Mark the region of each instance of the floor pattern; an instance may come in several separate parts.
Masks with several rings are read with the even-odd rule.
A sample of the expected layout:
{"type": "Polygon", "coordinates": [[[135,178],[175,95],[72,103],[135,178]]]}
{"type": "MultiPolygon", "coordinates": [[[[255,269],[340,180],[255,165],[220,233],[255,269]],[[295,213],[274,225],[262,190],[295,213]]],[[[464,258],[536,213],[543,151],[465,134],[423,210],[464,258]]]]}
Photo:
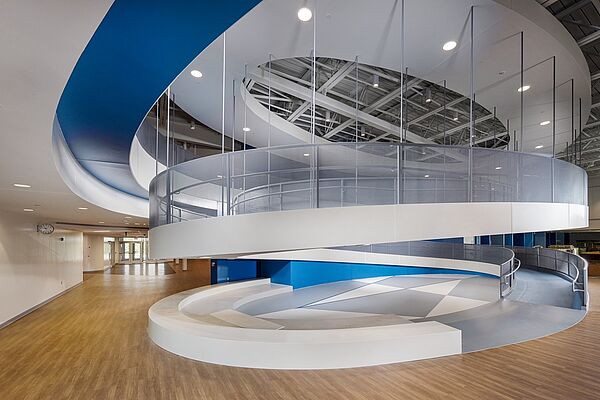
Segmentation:
{"type": "Polygon", "coordinates": [[[263,319],[287,329],[301,330],[308,329],[335,329],[437,321],[461,330],[463,338],[463,352],[470,352],[524,341],[554,333],[572,326],[585,316],[585,311],[570,309],[573,293],[568,282],[554,275],[527,270],[517,273],[517,287],[514,294],[507,299],[500,299],[498,279],[484,276],[451,274],[409,275],[348,280],[298,289],[292,292],[262,299],[245,304],[238,311],[263,319]]]}
{"type": "Polygon", "coordinates": [[[295,290],[294,292],[250,303],[238,310],[262,318],[274,320],[294,320],[306,316],[327,316],[327,319],[336,319],[388,315],[394,315],[411,321],[463,311],[497,301],[499,297],[497,279],[472,275],[412,275],[358,279],[321,285],[295,290]]]}

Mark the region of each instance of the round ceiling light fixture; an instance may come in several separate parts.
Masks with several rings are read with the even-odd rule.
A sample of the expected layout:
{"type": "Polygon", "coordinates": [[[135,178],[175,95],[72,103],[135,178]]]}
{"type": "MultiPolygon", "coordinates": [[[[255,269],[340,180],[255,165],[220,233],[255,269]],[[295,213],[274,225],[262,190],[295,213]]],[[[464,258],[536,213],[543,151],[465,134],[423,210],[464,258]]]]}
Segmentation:
{"type": "Polygon", "coordinates": [[[243,127],[243,129],[241,129],[245,132],[249,132],[252,130],[248,127],[243,127]]]}
{"type": "Polygon", "coordinates": [[[455,41],[447,41],[442,47],[443,50],[446,51],[450,51],[457,47],[457,42],[455,41]]]}
{"type": "Polygon", "coordinates": [[[197,78],[201,78],[203,75],[201,71],[195,69],[190,72],[190,73],[193,77],[197,78]]]}
{"type": "Polygon", "coordinates": [[[312,18],[312,12],[309,8],[305,7],[303,7],[299,9],[297,15],[299,20],[303,22],[307,22],[311,20],[312,18]]]}
{"type": "Polygon", "coordinates": [[[527,91],[532,87],[529,85],[525,85],[523,86],[518,88],[518,92],[523,92],[527,91]]]}

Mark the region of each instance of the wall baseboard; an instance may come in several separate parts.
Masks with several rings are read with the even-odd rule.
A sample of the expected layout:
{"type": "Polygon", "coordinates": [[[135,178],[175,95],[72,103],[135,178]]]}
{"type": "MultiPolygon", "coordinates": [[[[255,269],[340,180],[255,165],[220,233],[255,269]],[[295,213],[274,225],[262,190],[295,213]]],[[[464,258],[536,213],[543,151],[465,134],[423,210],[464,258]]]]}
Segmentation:
{"type": "Polygon", "coordinates": [[[82,285],[84,281],[81,281],[44,301],[32,307],[9,319],[5,321],[0,323],[0,330],[8,326],[31,313],[42,307],[72,290],[82,285]]]}

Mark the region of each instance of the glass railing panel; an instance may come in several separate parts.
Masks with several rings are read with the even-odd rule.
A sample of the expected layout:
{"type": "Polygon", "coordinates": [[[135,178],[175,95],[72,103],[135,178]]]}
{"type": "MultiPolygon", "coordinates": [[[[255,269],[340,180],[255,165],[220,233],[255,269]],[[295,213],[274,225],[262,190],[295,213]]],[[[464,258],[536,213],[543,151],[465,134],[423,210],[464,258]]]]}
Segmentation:
{"type": "Polygon", "coordinates": [[[372,205],[460,202],[552,202],[552,190],[556,203],[587,204],[587,184],[585,171],[571,164],[539,155],[480,148],[392,143],[345,143],[341,144],[297,145],[226,153],[194,160],[177,165],[155,177],[150,188],[151,226],[213,216],[299,209],[372,205]]]}
{"type": "Polygon", "coordinates": [[[554,197],[554,202],[559,203],[584,204],[584,197],[582,189],[581,174],[581,170],[569,163],[561,160],[554,159],[554,180],[555,184],[554,197]]]}

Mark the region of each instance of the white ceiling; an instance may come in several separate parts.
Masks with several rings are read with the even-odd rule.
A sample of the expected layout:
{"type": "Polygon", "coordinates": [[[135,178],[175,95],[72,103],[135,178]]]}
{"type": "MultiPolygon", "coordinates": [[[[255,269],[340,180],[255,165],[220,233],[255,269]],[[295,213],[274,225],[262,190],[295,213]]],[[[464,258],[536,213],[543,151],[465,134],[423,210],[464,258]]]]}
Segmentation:
{"type": "MultiPolygon", "coordinates": [[[[520,52],[518,32],[525,31],[525,69],[553,55],[557,56],[557,85],[575,77],[575,95],[583,100],[583,115],[586,122],[590,104],[590,85],[588,68],[580,49],[570,35],[556,19],[534,0],[507,1],[503,0],[406,0],[406,38],[405,65],[409,67],[409,74],[437,83],[447,78],[449,89],[469,96],[469,32],[468,15],[471,4],[475,4],[475,38],[476,69],[475,84],[478,102],[490,110],[496,105],[499,119],[504,122],[510,117],[511,131],[520,125],[520,97],[516,90],[519,86],[520,52]],[[442,44],[452,39],[460,44],[455,51],[447,52],[441,50],[442,44]]],[[[318,0],[316,10],[317,32],[317,55],[353,61],[357,55],[362,63],[400,71],[400,1],[392,0],[367,1],[359,0],[318,0]]],[[[294,0],[265,0],[226,32],[226,134],[232,131],[233,92],[232,81],[240,82],[244,75],[244,64],[248,64],[251,72],[272,54],[275,59],[309,56],[312,48],[313,22],[301,23],[296,16],[297,10],[304,5],[314,8],[314,1],[294,0]]],[[[219,38],[197,57],[172,85],[177,104],[195,118],[216,130],[221,131],[223,38],[219,38]],[[192,69],[200,69],[205,76],[196,80],[188,73],[192,69]]],[[[552,119],[552,88],[551,62],[546,62],[525,72],[525,82],[533,88],[525,93],[524,151],[550,152],[552,125],[540,126],[539,122],[552,119]],[[533,148],[539,144],[545,145],[541,151],[533,148]]],[[[562,85],[557,92],[557,153],[570,139],[570,85],[562,85]]],[[[268,126],[265,119],[249,110],[247,123],[253,130],[248,139],[250,144],[263,145],[268,126]]],[[[240,92],[236,88],[236,137],[240,137],[243,120],[244,106],[240,92]]],[[[297,141],[272,124],[272,136],[282,140],[297,141]]]]}
{"type": "Polygon", "coordinates": [[[126,226],[138,222],[141,226],[148,221],[141,218],[124,219],[124,215],[110,212],[85,202],[71,192],[63,182],[54,165],[51,148],[52,126],[57,105],[65,85],[78,58],[111,5],[113,0],[99,0],[91,1],[69,0],[37,1],[4,0],[0,2],[0,88],[0,130],[0,210],[22,213],[24,208],[33,208],[40,222],[70,222],[96,224],[101,221],[108,225],[126,226]],[[31,189],[20,189],[13,187],[13,183],[25,183],[31,185],[31,189]],[[89,210],[77,210],[86,206],[89,210]]]}

